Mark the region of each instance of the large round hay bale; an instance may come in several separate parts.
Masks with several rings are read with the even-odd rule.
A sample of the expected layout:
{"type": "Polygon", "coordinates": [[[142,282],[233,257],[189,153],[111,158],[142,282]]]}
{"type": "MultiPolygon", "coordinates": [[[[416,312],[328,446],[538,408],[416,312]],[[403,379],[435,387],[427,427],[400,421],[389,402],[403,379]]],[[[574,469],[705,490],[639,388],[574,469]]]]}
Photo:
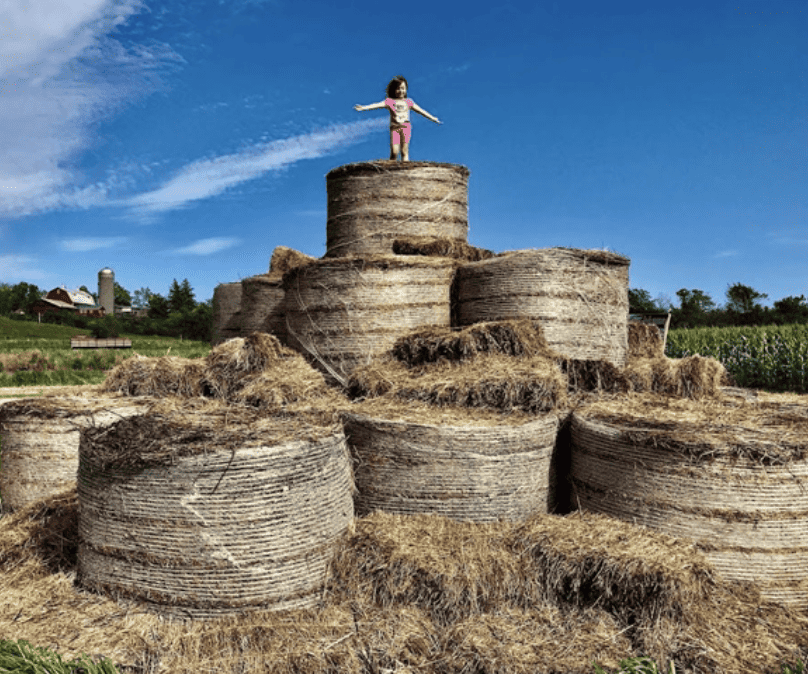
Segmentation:
{"type": "Polygon", "coordinates": [[[344,426],[354,462],[354,473],[357,490],[355,504],[359,517],[376,510],[397,514],[435,513],[458,520],[493,522],[503,519],[518,521],[537,513],[547,513],[550,494],[551,461],[558,427],[558,418],[551,414],[526,419],[519,414],[519,422],[494,421],[491,414],[455,411],[454,416],[444,410],[408,415],[404,406],[394,406],[385,417],[369,416],[352,412],[344,413],[344,426]]]}
{"type": "Polygon", "coordinates": [[[240,336],[240,320],[239,311],[241,306],[242,290],[242,282],[224,283],[215,286],[213,297],[213,307],[211,347],[231,338],[240,336]]]}
{"type": "Polygon", "coordinates": [[[247,336],[254,332],[261,332],[273,334],[283,342],[285,330],[285,325],[282,306],[284,297],[284,291],[282,285],[282,274],[275,272],[267,274],[261,274],[241,280],[242,292],[241,308],[239,318],[241,336],[247,336]]]}
{"type": "Polygon", "coordinates": [[[322,591],[334,545],[353,518],[351,466],[340,424],[318,422],[316,414],[274,419],[249,410],[208,404],[133,417],[111,427],[105,435],[85,430],[81,439],[78,490],[80,507],[78,560],[80,583],[89,589],[144,602],[159,614],[198,617],[213,617],[261,608],[274,610],[313,606],[322,591]]]}
{"type": "Polygon", "coordinates": [[[11,512],[39,500],[76,486],[76,477],[79,460],[80,429],[87,426],[104,427],[136,412],[142,407],[130,399],[79,396],[69,397],[48,396],[8,402],[0,407],[0,490],[4,511],[11,512]]]}
{"type": "Polygon", "coordinates": [[[647,396],[642,404],[620,401],[596,403],[574,413],[571,425],[571,476],[575,502],[587,510],[602,513],[674,536],[692,539],[726,579],[757,582],[764,597],[808,608],[808,569],[804,554],[808,544],[808,404],[803,404],[800,412],[740,399],[720,401],[693,401],[647,396]]]}
{"type": "Polygon", "coordinates": [[[456,262],[445,258],[398,256],[380,256],[365,259],[355,258],[325,259],[293,270],[284,274],[283,285],[286,293],[283,311],[286,317],[287,343],[308,357],[313,364],[344,385],[349,375],[357,366],[369,363],[374,357],[390,349],[398,338],[417,328],[427,326],[448,326],[450,322],[450,290],[456,262]]]}
{"type": "Polygon", "coordinates": [[[430,162],[406,162],[378,161],[344,165],[330,171],[326,177],[328,201],[327,234],[327,257],[361,256],[392,253],[395,239],[402,236],[466,241],[468,232],[468,168],[460,165],[430,162]]]}
{"type": "Polygon", "coordinates": [[[619,367],[625,365],[627,352],[628,292],[629,259],[606,251],[551,248],[509,252],[491,259],[466,264],[458,267],[455,284],[456,304],[455,325],[464,326],[480,322],[522,318],[531,318],[540,322],[548,343],[565,357],[583,360],[606,360],[619,367]]]}

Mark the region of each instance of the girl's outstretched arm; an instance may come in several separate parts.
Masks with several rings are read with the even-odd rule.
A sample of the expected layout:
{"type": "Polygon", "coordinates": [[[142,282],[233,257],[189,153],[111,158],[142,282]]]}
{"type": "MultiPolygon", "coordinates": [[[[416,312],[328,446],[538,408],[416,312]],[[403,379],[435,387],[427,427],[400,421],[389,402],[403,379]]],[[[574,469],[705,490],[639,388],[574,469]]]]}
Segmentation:
{"type": "Polygon", "coordinates": [[[440,120],[429,113],[413,102],[412,109],[416,112],[436,123],[441,124],[440,120]]]}
{"type": "Polygon", "coordinates": [[[381,102],[375,103],[368,105],[363,106],[358,104],[354,106],[354,109],[358,111],[363,111],[384,108],[386,103],[382,100],[381,102]]]}

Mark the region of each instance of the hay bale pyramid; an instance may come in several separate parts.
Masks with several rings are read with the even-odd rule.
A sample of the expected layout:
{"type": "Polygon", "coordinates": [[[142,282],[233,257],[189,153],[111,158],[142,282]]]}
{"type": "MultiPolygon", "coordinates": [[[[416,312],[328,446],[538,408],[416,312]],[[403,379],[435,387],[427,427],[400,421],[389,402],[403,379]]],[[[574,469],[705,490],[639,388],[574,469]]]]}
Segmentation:
{"type": "MultiPolygon", "coordinates": [[[[808,651],[808,565],[803,564],[808,528],[808,405],[801,397],[732,394],[723,365],[709,358],[667,359],[658,329],[628,322],[628,258],[610,251],[556,248],[494,253],[468,244],[468,168],[451,164],[379,161],[340,166],[328,174],[327,252],[319,260],[281,246],[274,250],[268,272],[216,287],[212,351],[202,360],[130,357],[108,375],[102,395],[137,401],[137,412],[113,423],[83,427],[73,458],[77,488],[21,510],[0,534],[0,569],[19,564],[14,542],[53,515],[74,517],[77,543],[73,565],[80,588],[172,618],[190,618],[201,626],[181,636],[146,623],[128,652],[118,637],[119,660],[130,662],[144,641],[172,674],[207,667],[249,672],[273,661],[278,671],[413,672],[590,672],[593,659],[615,668],[622,657],[648,655],[691,672],[763,671],[808,651]]],[[[41,563],[52,565],[55,552],[45,545],[41,563]]]]}

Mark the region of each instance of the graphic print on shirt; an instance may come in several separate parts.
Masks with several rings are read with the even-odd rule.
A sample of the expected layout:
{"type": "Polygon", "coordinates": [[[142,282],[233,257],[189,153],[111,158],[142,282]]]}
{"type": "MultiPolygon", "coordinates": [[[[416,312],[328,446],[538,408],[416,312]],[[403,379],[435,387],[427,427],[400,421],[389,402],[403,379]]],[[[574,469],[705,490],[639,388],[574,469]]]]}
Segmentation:
{"type": "Polygon", "coordinates": [[[409,122],[410,121],[409,112],[413,105],[412,99],[396,99],[386,98],[385,103],[386,107],[390,110],[391,116],[391,127],[400,127],[409,122]]]}

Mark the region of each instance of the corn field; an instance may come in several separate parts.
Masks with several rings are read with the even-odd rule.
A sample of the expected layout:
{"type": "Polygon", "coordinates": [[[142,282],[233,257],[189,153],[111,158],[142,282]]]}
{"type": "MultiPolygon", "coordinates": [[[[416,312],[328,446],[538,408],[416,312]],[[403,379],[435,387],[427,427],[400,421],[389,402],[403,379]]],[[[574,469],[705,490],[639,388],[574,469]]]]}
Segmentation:
{"type": "Polygon", "coordinates": [[[808,325],[788,325],[782,326],[707,328],[673,330],[669,333],[666,348],[666,355],[674,359],[696,354],[713,357],[721,361],[740,387],[762,389],[781,392],[808,393],[808,325]]]}

